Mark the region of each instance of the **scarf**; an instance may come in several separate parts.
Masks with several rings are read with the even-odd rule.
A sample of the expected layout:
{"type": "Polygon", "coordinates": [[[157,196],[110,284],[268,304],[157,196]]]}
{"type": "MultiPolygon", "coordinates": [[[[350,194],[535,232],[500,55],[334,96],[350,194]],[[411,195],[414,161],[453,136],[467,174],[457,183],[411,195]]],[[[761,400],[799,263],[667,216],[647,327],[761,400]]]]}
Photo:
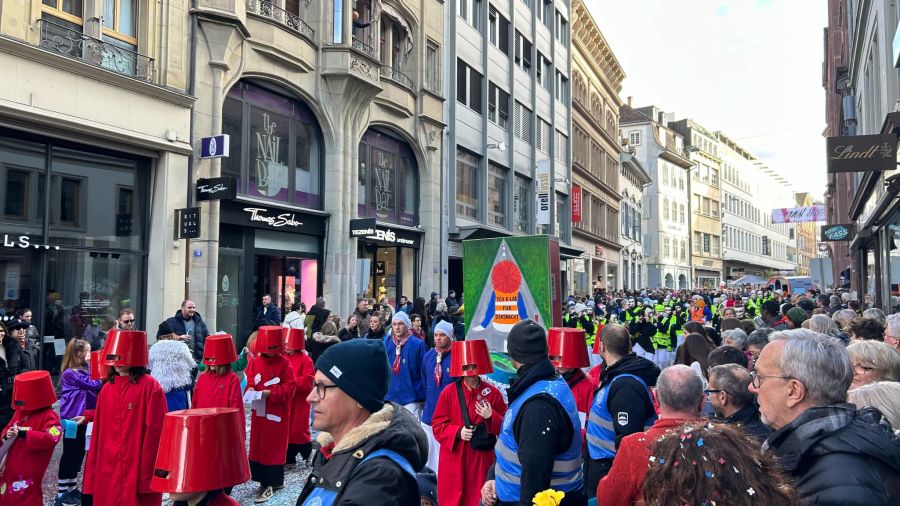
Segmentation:
{"type": "Polygon", "coordinates": [[[402,340],[397,338],[396,335],[392,335],[392,339],[396,347],[395,356],[394,360],[392,364],[392,373],[395,375],[399,374],[400,369],[402,348],[410,338],[410,334],[407,334],[402,340]]]}
{"type": "Polygon", "coordinates": [[[436,386],[440,389],[442,374],[442,369],[441,365],[443,356],[443,354],[448,352],[452,348],[449,346],[443,349],[434,348],[437,354],[436,361],[436,366],[434,372],[434,377],[436,386]]]}

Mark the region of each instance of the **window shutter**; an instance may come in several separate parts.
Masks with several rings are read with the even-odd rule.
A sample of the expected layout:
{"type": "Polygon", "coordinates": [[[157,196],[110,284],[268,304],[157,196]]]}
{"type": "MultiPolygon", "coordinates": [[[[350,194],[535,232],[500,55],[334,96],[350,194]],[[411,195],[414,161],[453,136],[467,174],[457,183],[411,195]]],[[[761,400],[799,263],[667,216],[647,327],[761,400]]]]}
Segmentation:
{"type": "Polygon", "coordinates": [[[482,75],[473,69],[470,69],[470,85],[469,96],[470,100],[469,106],[473,109],[480,113],[483,112],[482,89],[482,75]]]}
{"type": "Polygon", "coordinates": [[[502,15],[498,15],[499,23],[499,48],[505,55],[509,56],[509,23],[502,15]]]}
{"type": "Polygon", "coordinates": [[[457,60],[457,78],[456,82],[457,90],[457,100],[463,104],[467,104],[466,96],[467,97],[466,89],[467,81],[466,64],[460,59],[457,60]]]}

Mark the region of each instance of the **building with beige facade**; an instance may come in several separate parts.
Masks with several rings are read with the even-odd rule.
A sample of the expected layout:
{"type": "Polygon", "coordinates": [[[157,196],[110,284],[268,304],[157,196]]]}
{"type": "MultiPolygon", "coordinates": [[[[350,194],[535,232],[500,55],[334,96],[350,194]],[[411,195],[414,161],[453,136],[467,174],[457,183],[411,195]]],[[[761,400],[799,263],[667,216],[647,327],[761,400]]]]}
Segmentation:
{"type": "MultiPolygon", "coordinates": [[[[572,4],[573,47],[572,58],[573,94],[572,195],[580,195],[580,206],[573,207],[572,245],[583,252],[580,258],[574,260],[573,292],[577,295],[589,294],[596,288],[614,289],[623,287],[623,275],[620,271],[622,244],[620,236],[620,203],[623,197],[621,192],[620,157],[622,153],[618,127],[619,109],[622,104],[619,94],[625,74],[622,68],[582,0],[575,0],[572,4]]],[[[573,196],[573,205],[578,201],[573,196]]],[[[640,194],[631,197],[641,198],[640,194]]]]}
{"type": "Polygon", "coordinates": [[[27,264],[8,259],[15,248],[3,248],[0,267],[5,273],[6,306],[48,307],[37,314],[49,331],[69,336],[91,331],[124,305],[136,308],[139,323],[151,327],[174,312],[185,295],[195,300],[209,328],[231,332],[241,343],[253,326],[261,295],[270,294],[284,314],[295,301],[311,306],[320,294],[337,316],[351,313],[357,295],[386,296],[389,303],[442,288],[442,214],[446,201],[441,189],[444,84],[442,62],[444,2],[436,0],[319,0],[67,1],[3,0],[0,4],[0,61],[7,70],[0,79],[2,189],[7,196],[4,233],[49,247],[27,249],[27,264]],[[236,198],[198,201],[197,180],[218,177],[236,186],[236,198]],[[199,238],[175,240],[175,208],[199,208],[199,238]],[[228,157],[200,159],[200,138],[228,134],[228,157]],[[65,204],[44,219],[48,199],[65,204]]]}
{"type": "MultiPolygon", "coordinates": [[[[810,260],[818,257],[819,228],[819,224],[815,222],[803,222],[794,224],[794,231],[796,242],[797,263],[796,268],[797,275],[810,275],[810,260]]],[[[799,192],[794,194],[796,207],[809,207],[822,203],[814,201],[811,194],[807,192],[799,192]]]]}

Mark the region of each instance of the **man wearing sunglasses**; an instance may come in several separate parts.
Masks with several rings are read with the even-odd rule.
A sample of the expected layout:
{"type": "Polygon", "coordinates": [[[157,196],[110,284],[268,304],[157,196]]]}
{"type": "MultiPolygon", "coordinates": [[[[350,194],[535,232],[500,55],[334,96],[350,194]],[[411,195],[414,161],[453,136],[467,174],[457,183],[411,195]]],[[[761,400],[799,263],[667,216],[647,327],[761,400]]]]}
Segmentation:
{"type": "Polygon", "coordinates": [[[328,348],[317,360],[314,387],[307,397],[315,416],[313,427],[321,433],[318,439],[320,447],[313,459],[313,470],[297,501],[297,506],[336,504],[378,505],[397,504],[407,505],[420,503],[416,474],[423,469],[428,456],[428,440],[417,419],[399,404],[383,401],[389,387],[391,371],[388,365],[383,341],[359,339],[340,343],[328,348]]]}
{"type": "Polygon", "coordinates": [[[123,308],[119,312],[115,329],[118,330],[135,330],[135,316],[133,310],[129,308],[123,308]]]}

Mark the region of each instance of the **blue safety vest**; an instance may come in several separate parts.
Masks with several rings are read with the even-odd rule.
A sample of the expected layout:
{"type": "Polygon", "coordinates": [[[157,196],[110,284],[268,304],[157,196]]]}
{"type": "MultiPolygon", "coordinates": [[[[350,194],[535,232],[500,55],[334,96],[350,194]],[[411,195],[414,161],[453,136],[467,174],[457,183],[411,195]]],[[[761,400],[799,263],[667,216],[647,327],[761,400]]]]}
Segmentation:
{"type": "Polygon", "coordinates": [[[559,402],[568,415],[573,428],[573,436],[567,451],[555,456],[551,479],[549,487],[559,491],[567,492],[580,491],[583,486],[581,443],[581,426],[576,404],[570,389],[564,379],[559,377],[554,380],[539,381],[533,384],[512,403],[504,416],[502,428],[495,449],[496,460],[495,473],[495,488],[497,497],[503,502],[519,502],[522,469],[518,457],[518,446],[513,433],[514,422],[523,404],[537,394],[547,394],[559,402]]]}
{"type": "MultiPolygon", "coordinates": [[[[647,389],[647,393],[652,405],[652,397],[646,384],[640,377],[630,374],[623,374],[613,378],[609,383],[603,386],[592,404],[586,428],[586,435],[588,451],[591,459],[597,460],[614,458],[616,454],[615,439],[615,432],[613,424],[613,415],[609,412],[607,404],[608,394],[612,384],[621,378],[628,377],[636,379],[647,389]]],[[[644,431],[648,430],[656,420],[655,415],[644,422],[644,431]]],[[[628,419],[620,421],[620,425],[627,425],[628,419]]],[[[624,416],[630,416],[626,412],[624,416]]]]}
{"type": "MultiPolygon", "coordinates": [[[[416,480],[416,474],[408,461],[402,456],[392,450],[380,449],[371,453],[362,459],[358,465],[363,465],[368,461],[377,458],[387,458],[393,461],[404,471],[416,480]]],[[[315,487],[303,503],[303,506],[332,506],[340,490],[321,487],[315,487]]]]}

